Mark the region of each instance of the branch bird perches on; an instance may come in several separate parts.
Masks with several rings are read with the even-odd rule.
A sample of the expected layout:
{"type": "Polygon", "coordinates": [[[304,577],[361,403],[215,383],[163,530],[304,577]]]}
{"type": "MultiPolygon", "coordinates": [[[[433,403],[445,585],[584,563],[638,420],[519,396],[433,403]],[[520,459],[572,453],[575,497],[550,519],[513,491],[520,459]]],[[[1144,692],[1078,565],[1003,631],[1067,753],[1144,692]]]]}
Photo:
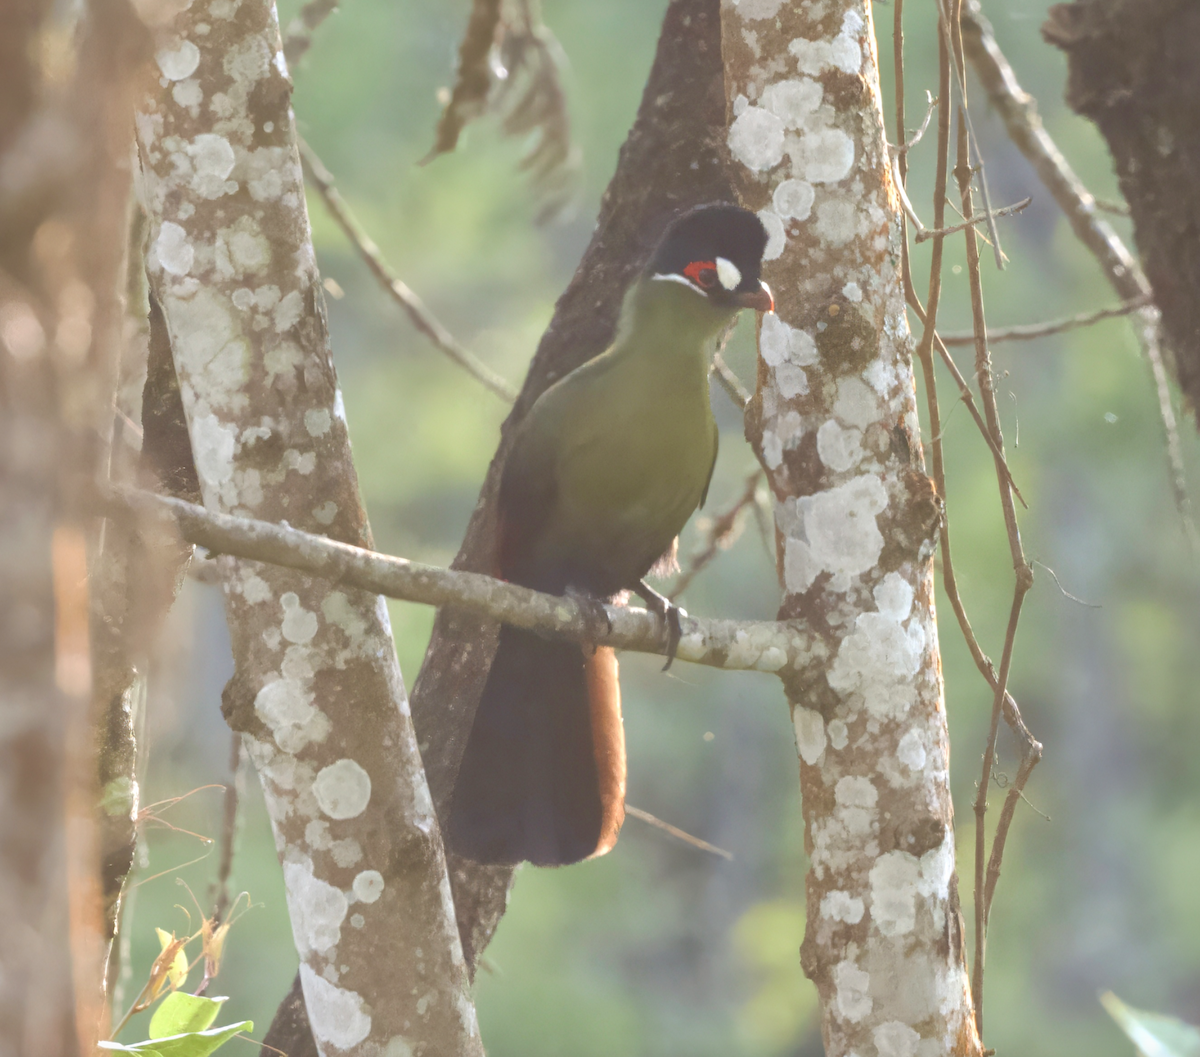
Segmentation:
{"type": "MultiPolygon", "coordinates": [[[[356,547],[284,525],[218,513],[192,503],[138,489],[104,486],[99,493],[99,507],[107,516],[170,518],[183,538],[212,552],[292,569],[395,599],[471,611],[552,637],[658,655],[666,651],[668,631],[665,619],[645,609],[613,605],[603,606],[608,627],[599,628],[588,607],[571,597],[542,594],[483,574],[426,565],[356,547]]],[[[680,660],[733,670],[777,671],[808,660],[820,646],[799,621],[744,621],[685,617],[677,655],[680,660]]]]}

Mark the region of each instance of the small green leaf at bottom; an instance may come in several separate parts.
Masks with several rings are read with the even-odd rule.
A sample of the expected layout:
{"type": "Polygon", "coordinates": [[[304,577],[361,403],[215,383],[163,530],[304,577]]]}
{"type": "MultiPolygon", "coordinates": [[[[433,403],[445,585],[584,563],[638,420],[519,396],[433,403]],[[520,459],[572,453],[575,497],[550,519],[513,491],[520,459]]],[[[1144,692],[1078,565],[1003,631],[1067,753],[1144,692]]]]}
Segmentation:
{"type": "Polygon", "coordinates": [[[188,1032],[126,1045],[110,1042],[100,1042],[100,1048],[112,1052],[128,1054],[132,1057],[207,1057],[237,1034],[253,1030],[253,1021],[245,1021],[221,1027],[197,1032],[188,1032]]]}
{"type": "Polygon", "coordinates": [[[175,991],[165,997],[151,1018],[148,1029],[148,1035],[151,1040],[187,1033],[201,1032],[211,1027],[219,1013],[222,1005],[227,999],[223,997],[211,998],[175,991]]]}
{"type": "Polygon", "coordinates": [[[1122,1030],[1134,1043],[1142,1057],[1200,1057],[1200,1029],[1174,1017],[1145,1011],[1129,1006],[1111,992],[1106,992],[1099,997],[1102,1005],[1122,1030]]]}

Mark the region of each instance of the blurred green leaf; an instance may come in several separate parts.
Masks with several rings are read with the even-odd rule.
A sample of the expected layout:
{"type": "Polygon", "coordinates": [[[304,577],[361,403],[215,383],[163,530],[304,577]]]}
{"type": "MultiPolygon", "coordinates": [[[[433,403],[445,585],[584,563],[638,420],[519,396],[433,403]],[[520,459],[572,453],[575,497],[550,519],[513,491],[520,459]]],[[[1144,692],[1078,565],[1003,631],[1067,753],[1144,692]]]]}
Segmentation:
{"type": "Polygon", "coordinates": [[[149,1039],[141,1042],[125,1045],[112,1042],[102,1042],[98,1045],[105,1050],[135,1055],[139,1057],[207,1057],[237,1034],[253,1030],[253,1021],[242,1021],[237,1023],[204,1031],[188,1032],[162,1038],[149,1039]]]}
{"type": "Polygon", "coordinates": [[[1142,1057],[1200,1057],[1200,1029],[1174,1017],[1140,1010],[1126,1004],[1111,992],[1106,992],[1099,997],[1103,1006],[1129,1038],[1133,1041],[1142,1057]]]}
{"type": "Polygon", "coordinates": [[[148,1033],[150,1039],[158,1039],[185,1033],[201,1032],[209,1028],[215,1020],[226,998],[209,998],[176,991],[167,996],[157,1008],[149,1024],[148,1033]]]}

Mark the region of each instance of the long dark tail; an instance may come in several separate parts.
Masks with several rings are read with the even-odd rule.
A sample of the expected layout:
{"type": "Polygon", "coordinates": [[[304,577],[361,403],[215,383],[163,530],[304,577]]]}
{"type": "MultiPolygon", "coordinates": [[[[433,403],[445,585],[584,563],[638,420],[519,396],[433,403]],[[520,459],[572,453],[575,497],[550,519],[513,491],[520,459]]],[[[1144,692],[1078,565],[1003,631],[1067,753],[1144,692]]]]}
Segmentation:
{"type": "Polygon", "coordinates": [[[527,860],[538,865],[564,865],[605,853],[614,845],[624,816],[625,754],[616,657],[610,648],[591,649],[571,643],[547,641],[530,632],[506,625],[501,630],[498,648],[477,711],[456,782],[445,838],[451,851],[480,863],[513,864],[527,860]]]}

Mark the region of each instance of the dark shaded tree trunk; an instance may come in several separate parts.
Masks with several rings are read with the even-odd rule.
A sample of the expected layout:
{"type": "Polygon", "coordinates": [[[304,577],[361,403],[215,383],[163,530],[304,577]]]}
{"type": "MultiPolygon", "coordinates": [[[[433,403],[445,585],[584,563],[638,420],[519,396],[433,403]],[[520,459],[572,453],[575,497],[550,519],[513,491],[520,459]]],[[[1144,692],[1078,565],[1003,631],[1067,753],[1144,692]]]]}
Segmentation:
{"type": "MultiPolygon", "coordinates": [[[[718,0],[673,0],[667,11],[656,54],[635,122],[621,151],[616,172],[602,200],[596,231],[540,342],[515,407],[502,428],[502,436],[454,568],[491,571],[497,486],[513,428],[548,385],[604,350],[613,337],[622,296],[673,214],[703,202],[734,199],[723,159],[725,117],[718,0]]],[[[471,616],[441,610],[412,699],[413,716],[433,799],[443,817],[494,649],[499,626],[471,616]]],[[[451,879],[464,953],[472,969],[505,910],[513,870],[506,867],[484,867],[449,856],[451,879]]]]}
{"type": "Polygon", "coordinates": [[[1200,7],[1192,0],[1078,0],[1052,7],[1042,33],[1047,41],[1066,51],[1069,67],[1066,101],[1077,112],[1094,121],[1110,147],[1122,191],[1130,206],[1137,245],[1162,318],[1162,328],[1180,385],[1194,411],[1200,406],[1200,59],[1200,7]]]}

